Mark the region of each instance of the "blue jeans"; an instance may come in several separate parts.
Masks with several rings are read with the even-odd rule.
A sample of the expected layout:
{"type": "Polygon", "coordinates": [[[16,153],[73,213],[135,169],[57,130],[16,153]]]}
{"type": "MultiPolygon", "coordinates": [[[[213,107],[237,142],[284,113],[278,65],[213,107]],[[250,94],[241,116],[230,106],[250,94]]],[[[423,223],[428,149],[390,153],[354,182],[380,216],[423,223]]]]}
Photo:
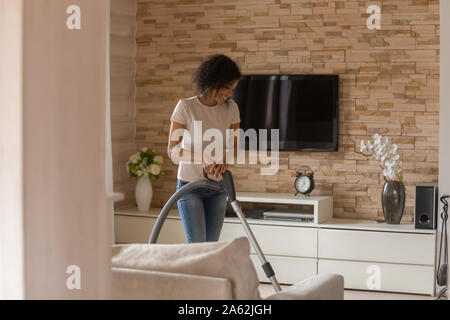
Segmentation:
{"type": "MultiPolygon", "coordinates": [[[[218,241],[223,224],[226,209],[227,197],[224,192],[219,192],[205,188],[197,188],[183,195],[177,202],[180,215],[182,220],[188,243],[210,241],[218,241]]],[[[176,189],[179,189],[189,182],[178,180],[176,189]]]]}

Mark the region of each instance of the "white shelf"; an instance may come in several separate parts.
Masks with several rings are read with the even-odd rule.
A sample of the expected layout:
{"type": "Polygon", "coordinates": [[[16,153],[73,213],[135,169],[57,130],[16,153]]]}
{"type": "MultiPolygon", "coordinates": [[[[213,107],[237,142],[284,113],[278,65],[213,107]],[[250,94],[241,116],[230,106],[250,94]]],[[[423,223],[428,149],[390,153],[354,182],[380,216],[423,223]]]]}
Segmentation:
{"type": "MultiPolygon", "coordinates": [[[[259,219],[247,219],[249,224],[262,225],[287,226],[298,227],[310,227],[328,229],[338,229],[357,230],[374,231],[395,232],[410,233],[431,234],[435,234],[436,230],[415,229],[414,224],[407,223],[395,224],[391,224],[381,223],[374,220],[360,219],[355,219],[333,218],[334,219],[327,220],[319,224],[314,224],[311,222],[303,222],[292,220],[259,219]]],[[[162,208],[152,208],[147,212],[138,211],[137,208],[127,208],[114,211],[116,215],[145,217],[152,218],[157,218],[162,208]]],[[[170,219],[180,219],[179,214],[177,209],[172,209],[167,218],[170,219]]],[[[225,222],[230,223],[240,223],[239,219],[234,217],[225,217],[225,222]]]]}
{"type": "MultiPolygon", "coordinates": [[[[303,222],[291,220],[260,219],[247,219],[248,223],[258,225],[265,225],[286,226],[309,227],[314,227],[314,224],[311,222],[303,222]]],[[[115,215],[128,216],[142,217],[153,218],[157,218],[162,209],[163,208],[152,208],[147,212],[143,212],[138,210],[134,207],[132,208],[128,208],[117,210],[115,210],[115,215]]],[[[177,209],[172,209],[166,219],[181,219],[177,209]]],[[[225,223],[235,223],[239,224],[240,222],[237,217],[225,217],[225,223]]]]}
{"type": "Polygon", "coordinates": [[[333,219],[333,196],[320,196],[310,197],[302,195],[296,195],[289,193],[275,193],[243,192],[238,192],[236,195],[237,199],[241,202],[263,203],[282,204],[311,205],[313,206],[313,216],[314,214],[313,223],[315,224],[319,224],[326,220],[333,219]]]}
{"type": "Polygon", "coordinates": [[[315,205],[322,201],[330,200],[331,196],[324,196],[308,197],[300,194],[296,196],[291,193],[271,193],[245,192],[237,192],[236,195],[237,199],[241,202],[249,202],[268,203],[291,204],[296,204],[315,205]]]}
{"type": "Polygon", "coordinates": [[[334,218],[324,222],[320,224],[320,228],[342,229],[357,230],[380,231],[394,232],[413,233],[431,234],[435,234],[437,230],[415,229],[414,224],[407,223],[393,224],[381,223],[374,220],[350,219],[338,218],[334,218]]]}

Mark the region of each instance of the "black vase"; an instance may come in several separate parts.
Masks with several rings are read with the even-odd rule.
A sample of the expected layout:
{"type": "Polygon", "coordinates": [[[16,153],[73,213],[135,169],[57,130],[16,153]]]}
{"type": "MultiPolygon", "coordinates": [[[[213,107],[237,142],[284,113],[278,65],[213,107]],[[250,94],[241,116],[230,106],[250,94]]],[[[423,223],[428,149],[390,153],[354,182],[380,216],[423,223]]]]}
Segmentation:
{"type": "Polygon", "coordinates": [[[399,224],[402,218],[404,210],[405,204],[405,191],[403,183],[398,181],[386,181],[383,187],[382,196],[382,206],[385,219],[387,224],[399,224]]]}

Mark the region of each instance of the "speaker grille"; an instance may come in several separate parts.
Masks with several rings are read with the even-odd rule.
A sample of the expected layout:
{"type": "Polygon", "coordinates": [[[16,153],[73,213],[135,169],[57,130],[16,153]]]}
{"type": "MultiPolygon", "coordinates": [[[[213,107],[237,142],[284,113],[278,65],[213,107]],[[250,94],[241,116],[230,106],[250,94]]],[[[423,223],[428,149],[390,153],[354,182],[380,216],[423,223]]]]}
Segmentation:
{"type": "Polygon", "coordinates": [[[416,186],[415,199],[415,228],[420,229],[436,229],[437,213],[437,188],[436,184],[431,186],[416,186]]]}

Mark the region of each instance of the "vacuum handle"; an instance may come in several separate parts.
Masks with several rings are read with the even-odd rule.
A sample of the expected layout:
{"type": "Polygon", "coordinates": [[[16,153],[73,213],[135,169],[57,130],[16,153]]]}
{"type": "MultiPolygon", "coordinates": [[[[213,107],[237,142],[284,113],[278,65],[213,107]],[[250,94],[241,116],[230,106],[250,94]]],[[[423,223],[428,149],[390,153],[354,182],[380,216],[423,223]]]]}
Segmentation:
{"type": "Polygon", "coordinates": [[[205,179],[215,182],[219,182],[220,184],[220,181],[216,181],[216,180],[210,178],[206,172],[204,168],[203,169],[203,175],[205,179]]]}
{"type": "MultiPolygon", "coordinates": [[[[222,179],[219,183],[221,184],[223,189],[227,194],[229,198],[230,202],[231,202],[236,200],[236,196],[234,184],[231,172],[227,169],[222,175],[222,179]]],[[[213,181],[215,180],[209,178],[204,168],[203,169],[203,176],[207,179],[213,181]]]]}
{"type": "Polygon", "coordinates": [[[221,183],[223,188],[227,194],[229,198],[230,203],[236,200],[236,196],[235,189],[231,172],[228,170],[227,170],[223,173],[222,177],[222,181],[221,183]]]}

